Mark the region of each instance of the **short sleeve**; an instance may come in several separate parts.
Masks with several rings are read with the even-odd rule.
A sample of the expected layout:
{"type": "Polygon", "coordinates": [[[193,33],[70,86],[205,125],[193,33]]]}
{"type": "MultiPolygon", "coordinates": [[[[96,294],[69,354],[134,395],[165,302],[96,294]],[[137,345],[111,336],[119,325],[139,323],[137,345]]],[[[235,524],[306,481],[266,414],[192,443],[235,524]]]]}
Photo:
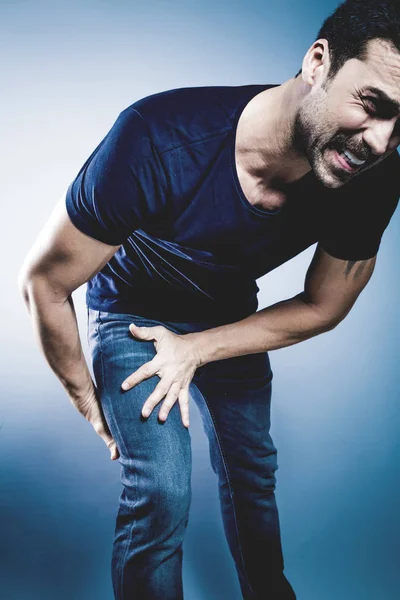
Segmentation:
{"type": "Polygon", "coordinates": [[[319,241],[320,246],[330,255],[340,259],[353,261],[358,260],[365,260],[376,255],[379,249],[382,237],[398,204],[400,193],[400,158],[396,150],[377,166],[373,167],[340,188],[331,191],[324,200],[325,204],[321,209],[321,233],[319,241]]]}
{"type": "Polygon", "coordinates": [[[75,178],[69,186],[66,193],[66,208],[71,221],[79,230],[96,239],[111,245],[118,245],[123,243],[135,229],[140,228],[146,220],[159,209],[160,196],[152,194],[148,187],[154,184],[154,150],[147,133],[146,125],[141,115],[131,107],[127,107],[119,116],[110,130],[86,161],[75,178]]]}

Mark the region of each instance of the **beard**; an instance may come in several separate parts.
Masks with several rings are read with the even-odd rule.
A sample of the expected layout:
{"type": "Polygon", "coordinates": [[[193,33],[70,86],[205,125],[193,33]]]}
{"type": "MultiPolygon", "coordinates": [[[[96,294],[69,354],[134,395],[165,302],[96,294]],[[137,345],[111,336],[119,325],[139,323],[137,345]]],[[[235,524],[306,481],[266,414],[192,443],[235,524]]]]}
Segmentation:
{"type": "Polygon", "coordinates": [[[337,131],[337,125],[333,122],[328,109],[327,96],[328,86],[322,86],[314,94],[306,97],[296,115],[292,142],[296,151],[306,157],[317,179],[325,186],[331,188],[340,187],[352,179],[361,172],[371,167],[371,152],[367,149],[362,141],[354,138],[354,134],[348,134],[337,131]],[[332,161],[327,161],[326,154],[328,150],[335,151],[340,155],[347,150],[366,162],[353,172],[346,170],[332,161]]]}

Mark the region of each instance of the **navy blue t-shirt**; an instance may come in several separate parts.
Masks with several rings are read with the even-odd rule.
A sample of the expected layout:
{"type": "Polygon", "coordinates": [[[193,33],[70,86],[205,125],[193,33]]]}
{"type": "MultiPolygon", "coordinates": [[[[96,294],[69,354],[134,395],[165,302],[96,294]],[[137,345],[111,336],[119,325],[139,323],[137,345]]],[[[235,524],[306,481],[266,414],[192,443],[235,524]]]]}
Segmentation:
{"type": "Polygon", "coordinates": [[[397,152],[340,188],[328,189],[317,180],[312,171],[288,187],[288,199],[280,210],[268,211],[251,205],[241,189],[234,160],[236,129],[240,114],[251,98],[272,85],[252,85],[239,86],[209,86],[172,89],[142,98],[121,112],[112,128],[89,157],[67,190],[66,207],[73,224],[84,233],[108,244],[121,246],[105,267],[87,282],[86,304],[95,310],[129,313],[170,321],[210,321],[222,323],[238,320],[257,310],[257,279],[317,242],[333,257],[350,260],[368,259],[377,253],[382,235],[398,203],[400,158],[397,152]]]}

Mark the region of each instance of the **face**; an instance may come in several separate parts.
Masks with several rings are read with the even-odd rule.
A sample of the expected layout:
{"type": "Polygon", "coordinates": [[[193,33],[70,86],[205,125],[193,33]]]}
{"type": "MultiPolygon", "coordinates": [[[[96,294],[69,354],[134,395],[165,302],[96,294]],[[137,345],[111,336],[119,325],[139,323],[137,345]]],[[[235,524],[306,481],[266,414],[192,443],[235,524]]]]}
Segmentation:
{"type": "Polygon", "coordinates": [[[311,87],[302,102],[296,117],[294,142],[298,151],[305,154],[317,178],[328,187],[339,187],[367,169],[374,166],[395,150],[400,143],[400,53],[386,40],[373,40],[368,43],[366,56],[363,60],[351,59],[346,62],[333,79],[329,80],[326,76],[329,65],[323,63],[323,53],[311,59],[308,65],[306,55],[304,75],[311,83],[311,87]]]}

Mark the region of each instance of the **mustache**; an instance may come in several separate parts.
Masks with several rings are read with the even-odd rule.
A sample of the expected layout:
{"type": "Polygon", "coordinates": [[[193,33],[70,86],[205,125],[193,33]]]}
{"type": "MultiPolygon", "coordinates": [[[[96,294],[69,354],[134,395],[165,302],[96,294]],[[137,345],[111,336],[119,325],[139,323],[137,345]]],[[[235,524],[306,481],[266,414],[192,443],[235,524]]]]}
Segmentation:
{"type": "Polygon", "coordinates": [[[366,162],[371,163],[375,162],[376,158],[368,148],[361,142],[356,142],[344,135],[340,134],[340,135],[335,136],[331,143],[332,147],[339,152],[343,152],[347,150],[353,154],[357,158],[366,162]]]}

